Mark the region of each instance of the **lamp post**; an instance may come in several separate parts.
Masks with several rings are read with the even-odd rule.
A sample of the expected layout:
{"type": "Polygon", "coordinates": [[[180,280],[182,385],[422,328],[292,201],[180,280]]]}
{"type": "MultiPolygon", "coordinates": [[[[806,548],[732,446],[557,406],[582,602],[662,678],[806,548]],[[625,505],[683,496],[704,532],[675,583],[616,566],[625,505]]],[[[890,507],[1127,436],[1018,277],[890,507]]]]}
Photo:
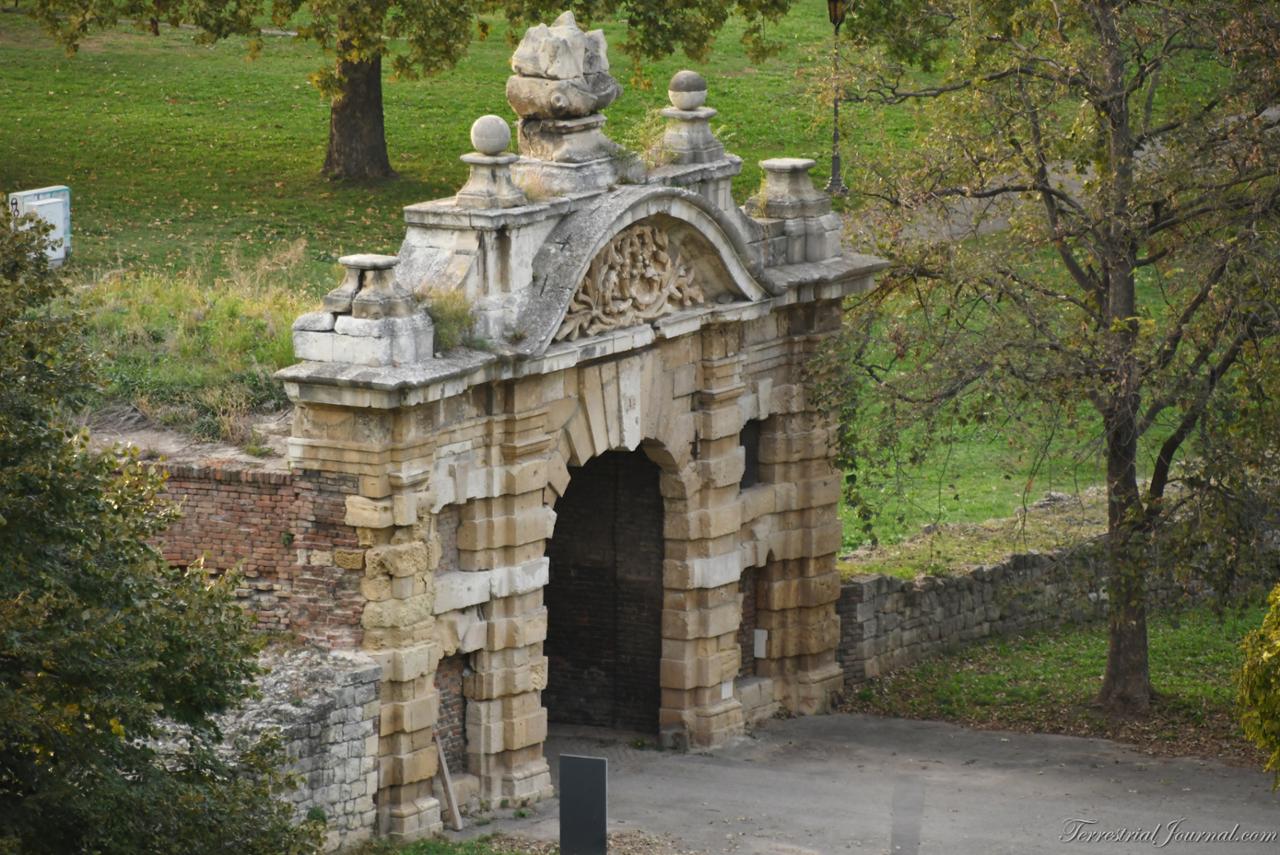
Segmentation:
{"type": "Polygon", "coordinates": [[[849,0],[828,0],[827,4],[830,22],[833,26],[833,52],[832,56],[833,78],[833,122],[831,176],[825,191],[832,196],[846,196],[849,191],[842,179],[842,170],[839,146],[839,104],[838,51],[838,34],[847,12],[846,4],[849,0]]]}

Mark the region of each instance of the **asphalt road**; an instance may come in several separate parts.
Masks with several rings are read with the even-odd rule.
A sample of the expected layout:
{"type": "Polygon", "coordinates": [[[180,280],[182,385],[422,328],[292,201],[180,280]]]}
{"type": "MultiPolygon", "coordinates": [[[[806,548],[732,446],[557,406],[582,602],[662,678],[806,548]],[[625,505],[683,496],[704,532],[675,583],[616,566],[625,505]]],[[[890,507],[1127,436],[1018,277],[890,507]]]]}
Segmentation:
{"type": "MultiPolygon", "coordinates": [[[[754,735],[708,754],[678,754],[636,748],[627,737],[576,730],[554,731],[546,749],[554,771],[560,752],[603,756],[609,759],[609,814],[611,831],[635,829],[669,835],[688,848],[713,853],[770,853],[776,855],[859,852],[898,855],[1039,855],[1043,853],[1280,853],[1280,800],[1263,773],[1199,760],[1154,758],[1104,740],[968,730],[947,724],[835,714],[772,722],[754,735]],[[1246,839],[1255,832],[1273,835],[1269,842],[1246,839]]],[[[500,820],[482,829],[555,840],[559,806],[553,800],[523,820],[500,820]]]]}

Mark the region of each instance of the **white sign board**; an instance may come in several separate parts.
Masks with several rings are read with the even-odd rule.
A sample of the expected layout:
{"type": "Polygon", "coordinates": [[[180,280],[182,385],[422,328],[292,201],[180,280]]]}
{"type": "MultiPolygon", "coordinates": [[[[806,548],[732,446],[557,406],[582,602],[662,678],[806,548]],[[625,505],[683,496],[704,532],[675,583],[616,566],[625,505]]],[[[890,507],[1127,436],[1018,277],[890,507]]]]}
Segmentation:
{"type": "Polygon", "coordinates": [[[51,243],[46,252],[53,267],[60,266],[71,254],[71,188],[59,185],[8,194],[8,202],[11,214],[16,217],[26,214],[34,214],[48,222],[53,228],[48,237],[51,243]]]}

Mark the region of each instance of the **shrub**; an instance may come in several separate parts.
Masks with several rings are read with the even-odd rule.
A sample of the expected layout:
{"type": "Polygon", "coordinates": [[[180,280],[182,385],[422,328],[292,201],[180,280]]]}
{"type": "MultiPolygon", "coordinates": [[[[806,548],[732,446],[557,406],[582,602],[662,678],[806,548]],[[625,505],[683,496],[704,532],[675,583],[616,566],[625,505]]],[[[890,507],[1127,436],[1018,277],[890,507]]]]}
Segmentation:
{"type": "Polygon", "coordinates": [[[1260,628],[1248,634],[1242,642],[1243,662],[1239,676],[1238,701],[1241,724],[1246,737],[1267,755],[1265,769],[1275,775],[1273,786],[1280,789],[1280,585],[1276,585],[1268,599],[1269,609],[1260,628]]]}

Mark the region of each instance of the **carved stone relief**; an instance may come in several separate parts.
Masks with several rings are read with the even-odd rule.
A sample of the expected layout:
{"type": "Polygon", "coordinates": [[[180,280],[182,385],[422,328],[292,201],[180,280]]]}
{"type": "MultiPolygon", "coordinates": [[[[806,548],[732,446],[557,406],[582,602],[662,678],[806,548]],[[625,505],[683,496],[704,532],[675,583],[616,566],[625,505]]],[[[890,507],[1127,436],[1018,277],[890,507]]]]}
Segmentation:
{"type": "Polygon", "coordinates": [[[636,224],[622,231],[597,255],[569,305],[567,313],[555,337],[555,341],[572,340],[595,335],[610,330],[646,323],[667,314],[705,302],[705,296],[691,269],[682,259],[666,233],[650,225],[636,224]]]}

